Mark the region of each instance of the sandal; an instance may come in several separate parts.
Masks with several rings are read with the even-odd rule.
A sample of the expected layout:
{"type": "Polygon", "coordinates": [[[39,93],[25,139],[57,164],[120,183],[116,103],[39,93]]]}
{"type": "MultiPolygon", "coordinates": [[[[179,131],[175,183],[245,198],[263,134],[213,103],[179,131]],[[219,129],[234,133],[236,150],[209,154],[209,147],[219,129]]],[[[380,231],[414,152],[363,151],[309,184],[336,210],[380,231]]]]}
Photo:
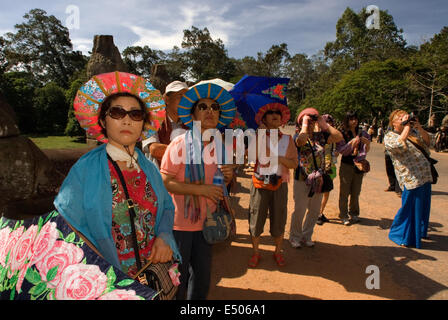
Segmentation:
{"type": "Polygon", "coordinates": [[[286,263],[285,262],[284,258],[283,253],[274,253],[273,255],[274,259],[279,267],[285,266],[286,263]]]}
{"type": "Polygon", "coordinates": [[[256,253],[255,255],[254,253],[249,261],[248,266],[252,268],[258,267],[257,266],[261,257],[259,253],[256,253]]]}

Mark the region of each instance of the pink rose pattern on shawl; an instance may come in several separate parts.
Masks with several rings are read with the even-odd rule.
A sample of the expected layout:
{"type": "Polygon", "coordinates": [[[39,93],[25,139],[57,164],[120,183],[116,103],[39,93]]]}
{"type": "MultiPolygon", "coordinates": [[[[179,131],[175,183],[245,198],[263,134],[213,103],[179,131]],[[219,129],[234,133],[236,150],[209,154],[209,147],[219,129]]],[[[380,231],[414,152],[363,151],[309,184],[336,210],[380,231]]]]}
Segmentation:
{"type": "Polygon", "coordinates": [[[78,248],[76,245],[62,241],[57,241],[53,248],[51,252],[35,265],[38,269],[42,279],[46,279],[49,271],[54,267],[58,266],[57,274],[53,280],[48,282],[48,286],[51,288],[56,288],[61,280],[61,276],[64,270],[69,266],[73,264],[78,264],[82,259],[84,255],[82,249],[78,248]]]}
{"type": "Polygon", "coordinates": [[[106,294],[102,295],[98,300],[141,300],[136,294],[134,290],[126,290],[118,289],[120,290],[115,290],[106,294]]]}
{"type": "Polygon", "coordinates": [[[21,293],[21,288],[25,278],[36,286],[30,290],[31,297],[36,299],[46,295],[47,299],[66,300],[142,300],[143,298],[137,295],[135,291],[115,288],[114,283],[116,276],[111,266],[106,275],[97,265],[86,264],[83,251],[79,246],[83,243],[67,242],[67,239],[59,240],[59,233],[56,223],[48,221],[39,231],[39,225],[32,225],[27,229],[23,226],[16,227],[14,231],[9,227],[0,228],[0,291],[13,285],[17,293],[21,293]]]}
{"type": "Polygon", "coordinates": [[[57,300],[93,300],[99,297],[107,287],[107,278],[105,274],[101,272],[98,266],[94,265],[76,264],[66,267],[61,276],[63,280],[60,285],[56,287],[55,296],[57,300]]]}

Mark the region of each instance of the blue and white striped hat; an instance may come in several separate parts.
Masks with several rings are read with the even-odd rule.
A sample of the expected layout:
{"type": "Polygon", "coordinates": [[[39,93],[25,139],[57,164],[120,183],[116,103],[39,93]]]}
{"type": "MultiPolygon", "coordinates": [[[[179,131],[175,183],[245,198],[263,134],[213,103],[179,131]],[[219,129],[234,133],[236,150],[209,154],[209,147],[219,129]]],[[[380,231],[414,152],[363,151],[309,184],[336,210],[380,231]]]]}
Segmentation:
{"type": "Polygon", "coordinates": [[[219,117],[217,128],[219,129],[224,127],[231,123],[235,116],[237,109],[233,98],[225,88],[213,83],[206,83],[193,86],[184,94],[178,106],[178,113],[179,117],[184,124],[191,128],[193,124],[193,120],[191,116],[191,111],[194,104],[200,99],[209,98],[215,100],[220,105],[221,109],[220,118],[219,117]]]}

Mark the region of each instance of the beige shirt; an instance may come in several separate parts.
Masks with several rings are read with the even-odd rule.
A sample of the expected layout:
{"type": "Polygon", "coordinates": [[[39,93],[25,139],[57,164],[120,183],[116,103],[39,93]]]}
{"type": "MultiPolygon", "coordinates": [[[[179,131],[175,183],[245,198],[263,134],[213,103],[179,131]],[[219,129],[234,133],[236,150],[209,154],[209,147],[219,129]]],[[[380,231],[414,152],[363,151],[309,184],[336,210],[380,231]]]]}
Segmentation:
{"type": "MultiPolygon", "coordinates": [[[[401,189],[404,190],[404,187],[409,190],[417,188],[428,182],[432,182],[432,178],[430,164],[426,158],[412,143],[407,140],[404,142],[399,139],[400,135],[390,130],[386,135],[384,139],[385,144],[385,148],[389,153],[393,162],[395,173],[401,189]]],[[[420,135],[415,131],[411,132],[411,134],[416,136],[421,140],[420,135]]],[[[429,154],[429,148],[425,147],[428,154],[429,154]]],[[[426,145],[423,142],[422,145],[426,145]]]]}

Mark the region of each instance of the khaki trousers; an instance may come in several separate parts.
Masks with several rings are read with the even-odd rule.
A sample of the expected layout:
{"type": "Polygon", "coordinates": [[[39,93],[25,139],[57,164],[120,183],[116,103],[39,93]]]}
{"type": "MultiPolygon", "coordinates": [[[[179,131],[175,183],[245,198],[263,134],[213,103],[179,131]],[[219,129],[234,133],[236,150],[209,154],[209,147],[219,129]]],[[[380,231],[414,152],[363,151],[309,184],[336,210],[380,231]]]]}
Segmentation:
{"type": "Polygon", "coordinates": [[[290,235],[289,240],[302,241],[300,240],[310,241],[312,236],[315,225],[319,216],[323,193],[315,193],[312,197],[308,197],[310,187],[306,185],[304,181],[294,180],[293,188],[293,192],[295,207],[291,218],[290,235]]]}

